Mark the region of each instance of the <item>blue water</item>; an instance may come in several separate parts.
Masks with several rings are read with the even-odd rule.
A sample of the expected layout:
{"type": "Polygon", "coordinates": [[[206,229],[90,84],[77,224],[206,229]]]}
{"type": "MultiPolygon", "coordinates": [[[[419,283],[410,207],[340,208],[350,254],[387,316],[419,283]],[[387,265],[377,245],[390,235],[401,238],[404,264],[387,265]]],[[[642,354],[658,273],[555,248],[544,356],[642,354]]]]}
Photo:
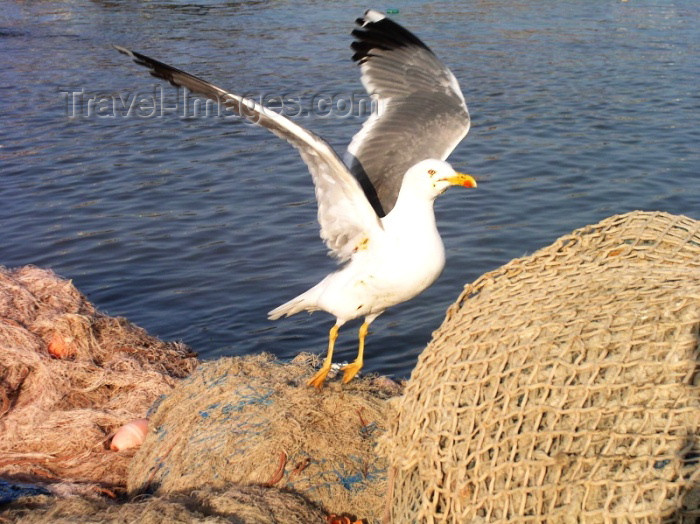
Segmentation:
{"type": "MultiPolygon", "coordinates": [[[[213,2],[73,0],[28,2],[4,0],[0,22],[0,265],[37,264],[69,278],[105,313],[124,316],[164,339],[185,341],[204,358],[269,351],[286,359],[300,351],[323,353],[332,319],[322,312],[269,322],[265,312],[308,288],[336,267],[319,239],[311,177],[295,151],[270,133],[230,118],[167,112],[152,117],[148,97],[175,104],[177,93],[109,47],[113,43],[130,47],[214,81],[223,87],[250,95],[282,95],[307,107],[320,96],[346,97],[363,93],[349,47],[353,20],[370,6],[356,2],[282,1],[213,2]],[[133,100],[143,100],[135,111],[125,112],[133,100]]],[[[633,209],[660,210],[700,218],[700,28],[700,4],[695,0],[651,0],[568,2],[524,1],[403,2],[374,8],[401,8],[396,20],[413,30],[452,68],[464,91],[473,119],[471,132],[450,158],[455,167],[478,177],[477,191],[452,190],[436,201],[436,213],[447,251],[447,267],[437,283],[414,301],[393,308],[375,322],[368,342],[366,369],[407,377],[422,349],[465,284],[516,257],[530,253],[575,228],[633,209]]],[[[342,151],[362,122],[361,117],[308,110],[296,120],[318,133],[342,151]]],[[[342,330],[336,359],[354,359],[356,324],[342,330]]]]}

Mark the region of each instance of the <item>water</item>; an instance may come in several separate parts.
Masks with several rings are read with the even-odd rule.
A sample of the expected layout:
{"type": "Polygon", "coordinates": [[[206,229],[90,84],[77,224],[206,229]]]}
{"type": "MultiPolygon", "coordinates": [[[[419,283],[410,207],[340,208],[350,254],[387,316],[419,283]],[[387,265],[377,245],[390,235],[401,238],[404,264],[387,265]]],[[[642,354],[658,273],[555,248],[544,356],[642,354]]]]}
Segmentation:
{"type": "MultiPolygon", "coordinates": [[[[336,267],[318,237],[312,182],[296,151],[266,131],[223,117],[186,118],[170,113],[147,119],[148,104],[127,116],[102,102],[88,110],[87,99],[133,101],[137,95],[175,94],[109,46],[113,43],[133,48],[245,94],[287,95],[308,104],[318,95],[362,93],[357,69],[349,59],[352,21],[369,6],[352,1],[333,4],[308,0],[284,2],[52,1],[5,1],[0,16],[0,265],[37,264],[71,279],[103,312],[124,316],[162,338],[185,340],[204,358],[269,351],[285,359],[302,350],[323,353],[332,319],[322,312],[269,322],[265,312],[308,288],[336,267]],[[80,111],[69,119],[74,92],[82,93],[80,111]]],[[[661,210],[700,218],[700,190],[699,5],[695,0],[559,2],[521,0],[505,2],[401,2],[397,20],[416,32],[452,68],[464,91],[473,119],[472,131],[449,159],[458,169],[476,175],[480,184],[476,191],[451,190],[436,202],[436,213],[447,251],[447,267],[436,284],[417,299],[392,309],[375,322],[368,343],[366,368],[405,377],[464,284],[516,257],[528,254],[575,228],[633,209],[661,210]]],[[[341,151],[361,125],[361,118],[311,113],[296,120],[325,137],[341,151]]],[[[351,360],[355,352],[355,324],[341,331],[336,359],[351,360]]]]}

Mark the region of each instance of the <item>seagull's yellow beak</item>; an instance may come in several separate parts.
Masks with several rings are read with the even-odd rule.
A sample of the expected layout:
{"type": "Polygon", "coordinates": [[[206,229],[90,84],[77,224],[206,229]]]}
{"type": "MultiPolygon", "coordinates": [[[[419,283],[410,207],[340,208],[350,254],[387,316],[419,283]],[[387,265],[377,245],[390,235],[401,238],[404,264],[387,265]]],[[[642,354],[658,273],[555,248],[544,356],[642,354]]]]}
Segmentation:
{"type": "Polygon", "coordinates": [[[451,184],[449,185],[462,186],[468,188],[476,188],[477,184],[476,180],[471,176],[467,174],[455,173],[455,175],[442,179],[446,181],[451,184]]]}

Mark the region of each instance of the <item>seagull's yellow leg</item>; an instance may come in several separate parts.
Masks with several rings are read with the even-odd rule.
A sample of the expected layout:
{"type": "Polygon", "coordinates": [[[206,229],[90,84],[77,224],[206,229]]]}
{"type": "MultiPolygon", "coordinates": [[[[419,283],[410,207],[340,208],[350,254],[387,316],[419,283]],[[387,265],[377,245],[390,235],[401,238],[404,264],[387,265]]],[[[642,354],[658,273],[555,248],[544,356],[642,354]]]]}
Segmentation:
{"type": "Polygon", "coordinates": [[[366,335],[367,335],[370,323],[365,321],[359,329],[359,344],[357,357],[353,363],[347,365],[343,367],[344,374],[342,382],[347,383],[353,379],[363,366],[363,355],[366,335]]]}
{"type": "Polygon", "coordinates": [[[332,363],[332,359],[335,341],[337,339],[340,326],[336,323],[331,329],[329,333],[329,338],[327,354],[322,366],[316,374],[307,382],[307,386],[312,386],[320,390],[322,387],[328,373],[329,373],[332,363]]]}

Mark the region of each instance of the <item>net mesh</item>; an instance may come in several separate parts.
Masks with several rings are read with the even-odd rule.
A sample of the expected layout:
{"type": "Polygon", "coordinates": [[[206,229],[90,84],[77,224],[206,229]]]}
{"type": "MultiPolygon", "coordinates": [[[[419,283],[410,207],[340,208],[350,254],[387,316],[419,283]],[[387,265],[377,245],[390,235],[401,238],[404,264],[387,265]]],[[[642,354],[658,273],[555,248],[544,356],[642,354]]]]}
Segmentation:
{"type": "Polygon", "coordinates": [[[24,524],[99,524],[110,523],[129,524],[133,523],[146,524],[178,523],[227,524],[316,523],[327,522],[322,511],[300,495],[269,487],[228,485],[225,489],[218,490],[204,486],[181,493],[158,496],[142,496],[132,500],[115,502],[101,498],[82,496],[60,498],[43,495],[23,497],[0,507],[0,522],[20,522],[24,524]]]}
{"type": "Polygon", "coordinates": [[[696,522],[698,513],[700,389],[697,373],[700,317],[700,222],[663,213],[636,212],[616,216],[573,232],[530,256],[517,259],[467,285],[418,361],[403,397],[397,401],[397,413],[379,446],[391,465],[387,521],[396,522],[696,522]]]}
{"type": "Polygon", "coordinates": [[[302,354],[289,363],[281,363],[268,354],[226,358],[200,364],[196,372],[183,382],[160,404],[150,420],[152,429],[131,463],[127,487],[131,495],[152,491],[160,495],[183,492],[202,486],[223,487],[231,483],[263,485],[297,492],[322,507],[329,513],[350,513],[373,523],[381,518],[386,490],[386,462],[375,453],[376,438],[385,430],[389,412],[388,397],[399,393],[399,386],[385,379],[365,376],[345,386],[335,381],[328,382],[320,393],[304,384],[313,373],[313,356],[302,354]]]}

